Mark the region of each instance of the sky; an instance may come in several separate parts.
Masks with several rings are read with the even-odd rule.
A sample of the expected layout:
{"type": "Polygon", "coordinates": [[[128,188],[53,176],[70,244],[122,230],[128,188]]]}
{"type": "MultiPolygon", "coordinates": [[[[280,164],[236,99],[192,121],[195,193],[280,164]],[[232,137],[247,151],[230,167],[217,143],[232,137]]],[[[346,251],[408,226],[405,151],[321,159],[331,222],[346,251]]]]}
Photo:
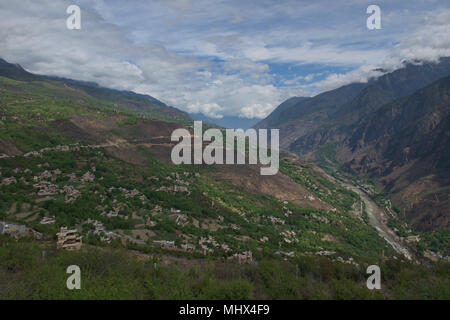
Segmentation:
{"type": "Polygon", "coordinates": [[[148,94],[168,104],[188,112],[201,113],[213,118],[232,116],[248,118],[264,118],[282,102],[291,96],[310,96],[353,82],[364,82],[385,72],[400,68],[405,61],[437,61],[440,56],[450,56],[450,2],[437,0],[385,1],[285,0],[32,0],[0,0],[0,57],[12,63],[19,63],[30,72],[96,82],[102,86],[148,94]],[[74,4],[81,8],[81,30],[70,30],[66,27],[67,7],[74,4]],[[377,4],[381,10],[381,29],[369,30],[366,25],[368,5],[377,4]]]}

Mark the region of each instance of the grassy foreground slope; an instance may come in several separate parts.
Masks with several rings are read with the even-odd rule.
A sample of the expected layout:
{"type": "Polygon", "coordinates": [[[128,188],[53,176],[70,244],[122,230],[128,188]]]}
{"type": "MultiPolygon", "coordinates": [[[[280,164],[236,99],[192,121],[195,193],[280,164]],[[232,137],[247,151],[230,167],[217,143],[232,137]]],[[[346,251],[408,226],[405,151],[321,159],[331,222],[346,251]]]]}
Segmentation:
{"type": "Polygon", "coordinates": [[[436,264],[430,267],[390,260],[380,265],[382,272],[382,291],[371,291],[365,288],[366,275],[363,270],[347,264],[335,263],[324,257],[303,256],[287,261],[271,259],[263,259],[258,264],[242,265],[225,261],[201,261],[192,259],[185,264],[174,264],[168,265],[156,255],[141,256],[137,257],[128,251],[121,249],[102,249],[90,247],[78,252],[57,251],[53,246],[39,245],[25,238],[17,242],[5,237],[0,237],[0,299],[450,299],[450,270],[446,264],[436,264]],[[67,265],[77,264],[82,270],[82,290],[67,290],[65,284],[68,276],[65,272],[67,265]]]}

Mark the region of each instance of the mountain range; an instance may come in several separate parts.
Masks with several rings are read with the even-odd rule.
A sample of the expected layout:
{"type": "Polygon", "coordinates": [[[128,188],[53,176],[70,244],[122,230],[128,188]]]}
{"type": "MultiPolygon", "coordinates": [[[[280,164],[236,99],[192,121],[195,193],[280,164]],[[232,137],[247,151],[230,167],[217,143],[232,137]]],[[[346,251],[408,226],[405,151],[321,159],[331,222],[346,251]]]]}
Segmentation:
{"type": "MultiPolygon", "coordinates": [[[[266,121],[283,127],[281,139],[286,150],[298,152],[302,137],[315,134],[327,126],[340,136],[326,135],[304,149],[315,162],[281,150],[279,172],[272,176],[260,176],[260,165],[176,165],[171,162],[172,132],[180,128],[192,130],[192,119],[189,115],[150,96],[106,88],[89,82],[31,74],[18,65],[0,60],[0,258],[0,298],[31,299],[105,298],[268,299],[334,299],[448,297],[448,267],[445,263],[450,253],[446,224],[448,204],[448,111],[449,76],[440,77],[437,65],[407,67],[433,74],[422,88],[407,90],[407,83],[376,86],[378,79],[366,84],[353,84],[310,98],[294,97],[282,104],[266,121]],[[75,264],[91,272],[83,281],[83,290],[65,290],[67,264],[75,264]],[[383,291],[366,289],[367,266],[379,264],[385,276],[383,291]],[[366,103],[376,97],[383,101],[405,94],[379,106],[369,102],[370,116],[352,117],[355,100],[366,103]],[[76,239],[82,239],[81,250],[75,252],[58,249],[66,229],[76,239]],[[344,173],[351,172],[357,177],[375,177],[391,196],[381,193],[371,180],[350,180],[344,173]],[[404,208],[395,213],[389,203],[390,199],[404,208]],[[401,218],[403,212],[418,229],[414,230],[401,218]]],[[[427,81],[416,80],[418,87],[427,81]]]]}
{"type": "Polygon", "coordinates": [[[354,83],[308,98],[292,98],[283,103],[266,118],[257,124],[254,128],[280,128],[280,145],[286,150],[305,158],[318,160],[323,154],[328,154],[328,161],[335,161],[345,171],[365,177],[375,179],[380,186],[392,196],[393,203],[416,228],[423,230],[448,229],[450,221],[449,180],[449,134],[450,130],[449,115],[450,108],[449,93],[450,58],[446,57],[435,63],[405,63],[404,67],[384,75],[367,83],[354,83]]]}

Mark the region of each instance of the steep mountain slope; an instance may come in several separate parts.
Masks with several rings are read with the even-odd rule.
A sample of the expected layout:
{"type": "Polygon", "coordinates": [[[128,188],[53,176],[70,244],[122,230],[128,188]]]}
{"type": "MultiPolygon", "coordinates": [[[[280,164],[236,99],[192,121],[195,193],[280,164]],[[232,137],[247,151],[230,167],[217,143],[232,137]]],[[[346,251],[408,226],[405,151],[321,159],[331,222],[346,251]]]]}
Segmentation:
{"type": "Polygon", "coordinates": [[[316,159],[326,151],[330,160],[339,160],[345,170],[376,179],[383,184],[385,190],[393,195],[394,204],[400,207],[404,216],[419,229],[430,230],[448,227],[449,218],[448,203],[449,170],[448,143],[448,92],[446,87],[450,73],[450,58],[442,58],[439,63],[409,64],[402,68],[370,82],[366,85],[355,84],[324,93],[286,108],[281,112],[277,110],[261,124],[280,128],[281,142],[282,147],[303,157],[316,159]],[[344,90],[353,89],[346,95],[344,90]],[[333,99],[325,99],[328,95],[333,99]]]}
{"type": "Polygon", "coordinates": [[[283,103],[272,112],[268,117],[257,124],[254,128],[276,128],[280,129],[280,144],[282,148],[290,150],[290,145],[300,137],[314,131],[330,122],[333,118],[335,112],[351,101],[365,86],[365,84],[353,84],[323,93],[312,98],[298,98],[290,99],[283,103]]]}
{"type": "MultiPolygon", "coordinates": [[[[334,108],[333,113],[328,119],[327,123],[319,122],[319,126],[313,126],[310,130],[304,131],[300,131],[296,134],[298,138],[288,145],[288,149],[298,154],[313,156],[321,147],[333,142],[341,142],[351,134],[357,121],[369,115],[385,104],[414,92],[419,89],[424,87],[437,80],[450,74],[450,58],[442,58],[439,63],[408,64],[403,68],[387,74],[371,82],[358,93],[355,97],[351,99],[340,108],[334,108]]],[[[316,106],[314,103],[313,108],[320,108],[320,104],[316,106]]],[[[292,114],[296,114],[296,110],[291,110],[292,114]]],[[[292,141],[292,137],[284,138],[292,141]]]]}
{"type": "Polygon", "coordinates": [[[30,73],[25,70],[18,64],[12,64],[0,58],[0,65],[1,75],[10,79],[28,81],[36,80],[40,80],[42,78],[41,77],[30,73]]]}
{"type": "Polygon", "coordinates": [[[280,128],[280,145],[285,149],[306,157],[314,158],[319,148],[331,142],[341,141],[350,135],[356,122],[374,111],[379,107],[396,99],[410,94],[419,89],[437,80],[450,74],[450,58],[442,58],[439,63],[408,64],[403,68],[383,76],[366,84],[358,83],[347,85],[318,95],[314,97],[297,101],[289,99],[274,110],[267,118],[256,124],[254,128],[280,128]]]}
{"type": "MultiPolygon", "coordinates": [[[[147,118],[186,123],[190,120],[189,116],[185,113],[173,107],[169,107],[162,102],[148,95],[137,94],[129,91],[121,91],[102,87],[95,83],[55,77],[44,76],[32,74],[23,69],[20,65],[11,64],[0,58],[0,76],[10,79],[24,82],[31,86],[35,80],[35,85],[42,86],[60,87],[57,94],[62,97],[83,99],[83,103],[93,103],[99,106],[116,110],[129,111],[135,113],[139,113],[147,118]]],[[[42,90],[45,88],[35,88],[34,89],[42,90]]]]}
{"type": "Polygon", "coordinates": [[[431,85],[417,91],[411,95],[383,106],[368,116],[359,120],[352,134],[343,144],[347,148],[341,148],[337,155],[339,160],[344,163],[346,168],[357,173],[380,178],[385,186],[387,191],[395,194],[394,198],[395,202],[405,209],[406,216],[418,227],[429,230],[437,227],[446,228],[450,227],[450,203],[448,197],[450,185],[450,76],[439,80],[431,85]]]}
{"type": "Polygon", "coordinates": [[[96,96],[98,98],[108,99],[109,100],[118,95],[123,95],[140,98],[151,101],[154,104],[158,106],[167,107],[167,105],[155,98],[151,96],[142,94],[138,94],[134,92],[130,91],[122,91],[108,88],[100,87],[97,83],[93,82],[82,81],[65,78],[61,77],[49,76],[40,76],[52,80],[58,80],[67,84],[70,84],[78,87],[82,87],[91,94],[96,96]],[[114,96],[108,98],[108,94],[114,96]]]}
{"type": "Polygon", "coordinates": [[[286,114],[284,114],[284,111],[310,98],[306,97],[292,97],[282,103],[267,117],[254,126],[260,128],[269,128],[274,127],[279,124],[289,119],[290,118],[286,118],[286,114]]]}

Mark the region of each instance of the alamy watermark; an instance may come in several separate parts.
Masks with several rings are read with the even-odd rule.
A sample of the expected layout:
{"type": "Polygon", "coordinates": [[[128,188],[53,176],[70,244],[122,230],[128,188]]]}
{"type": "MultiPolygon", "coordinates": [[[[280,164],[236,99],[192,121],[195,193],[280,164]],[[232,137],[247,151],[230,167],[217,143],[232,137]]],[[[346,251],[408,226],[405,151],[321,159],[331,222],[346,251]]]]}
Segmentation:
{"type": "Polygon", "coordinates": [[[72,265],[67,268],[66,272],[67,274],[71,274],[68,278],[66,282],[66,286],[69,290],[73,290],[75,289],[80,290],[81,288],[81,271],[79,266],[75,265],[72,265]]]}
{"type": "Polygon", "coordinates": [[[366,271],[367,274],[371,274],[368,278],[366,282],[366,285],[369,290],[371,290],[375,289],[380,290],[381,288],[381,271],[379,266],[375,265],[369,265],[366,271]]]}
{"type": "Polygon", "coordinates": [[[369,30],[381,29],[381,10],[379,6],[377,5],[369,5],[366,11],[367,14],[372,14],[367,18],[366,25],[369,30]]]}
{"type": "Polygon", "coordinates": [[[267,129],[248,129],[245,131],[241,129],[225,129],[225,140],[221,130],[212,128],[208,129],[203,132],[202,121],[194,121],[194,130],[193,137],[187,129],[182,128],[174,130],[171,136],[171,142],[179,142],[172,148],[171,159],[174,164],[224,164],[258,164],[258,160],[261,165],[266,166],[260,168],[260,175],[275,175],[279,169],[279,129],[270,129],[270,138],[267,129]],[[210,142],[206,147],[202,146],[204,142],[210,142]],[[269,139],[271,145],[269,150],[268,145],[269,139]]]}
{"type": "Polygon", "coordinates": [[[80,30],[81,28],[81,10],[79,6],[75,5],[71,5],[67,7],[66,12],[66,13],[71,15],[66,19],[66,25],[67,29],[72,30],[80,30]]]}

